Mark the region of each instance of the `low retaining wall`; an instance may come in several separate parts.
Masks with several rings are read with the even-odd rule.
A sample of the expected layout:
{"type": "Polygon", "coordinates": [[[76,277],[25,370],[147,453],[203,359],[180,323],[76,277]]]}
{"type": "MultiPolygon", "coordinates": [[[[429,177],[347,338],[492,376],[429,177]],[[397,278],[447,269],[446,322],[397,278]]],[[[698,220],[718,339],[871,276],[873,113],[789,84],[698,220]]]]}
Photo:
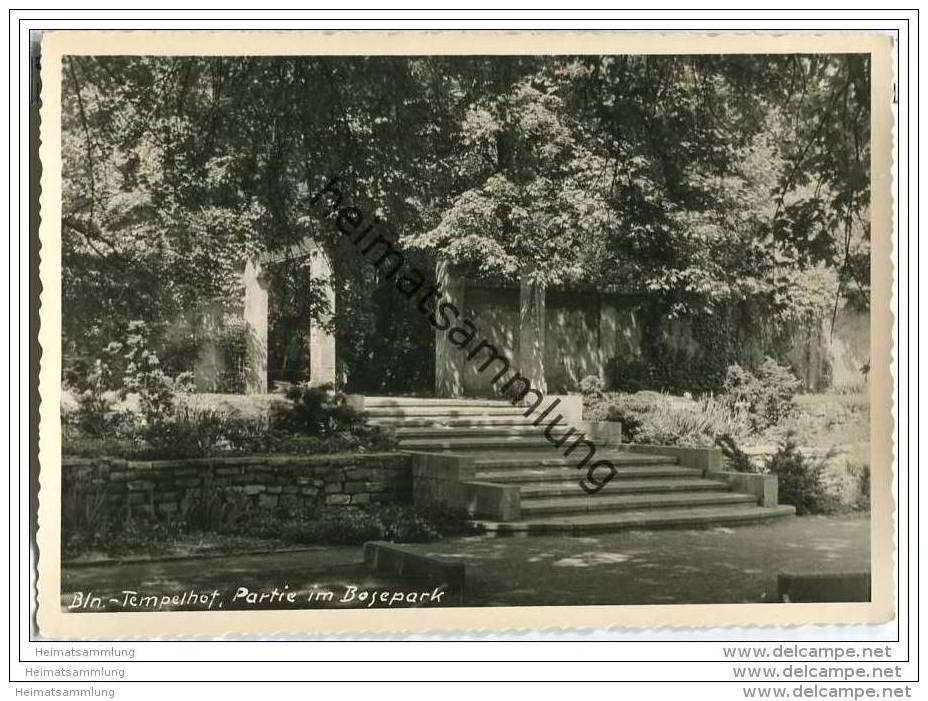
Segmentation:
{"type": "Polygon", "coordinates": [[[451,562],[439,556],[419,554],[407,547],[381,541],[372,541],[364,544],[364,559],[367,569],[374,573],[397,577],[407,578],[413,582],[422,582],[444,592],[442,604],[462,604],[465,587],[465,565],[460,562],[451,562]]]}
{"type": "Polygon", "coordinates": [[[717,472],[722,469],[723,457],[721,450],[714,448],[687,446],[675,446],[640,444],[627,444],[626,449],[633,452],[664,455],[676,457],[681,466],[701,470],[705,473],[712,472],[717,472]]]}
{"type": "Polygon", "coordinates": [[[243,494],[256,506],[269,509],[279,506],[338,505],[402,502],[411,500],[411,457],[401,453],[376,453],[314,456],[256,456],[150,461],[132,461],[108,458],[90,459],[64,458],[62,462],[62,492],[65,497],[81,483],[101,492],[112,507],[126,506],[130,512],[170,514],[179,511],[184,503],[197,498],[210,488],[228,489],[243,494]]]}
{"type": "Polygon", "coordinates": [[[521,512],[519,487],[515,485],[504,485],[475,480],[475,458],[467,456],[410,451],[413,477],[413,497],[415,505],[441,504],[464,510],[471,516],[503,521],[519,520],[521,512]]]}

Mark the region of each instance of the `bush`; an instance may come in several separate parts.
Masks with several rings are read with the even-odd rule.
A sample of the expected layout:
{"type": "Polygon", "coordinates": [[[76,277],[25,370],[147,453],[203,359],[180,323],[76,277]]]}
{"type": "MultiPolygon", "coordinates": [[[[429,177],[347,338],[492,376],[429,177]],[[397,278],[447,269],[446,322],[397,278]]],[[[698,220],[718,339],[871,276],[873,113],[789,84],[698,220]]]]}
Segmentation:
{"type": "Polygon", "coordinates": [[[233,529],[242,519],[248,508],[247,497],[242,493],[233,491],[227,488],[222,489],[207,483],[181,504],[180,519],[185,529],[195,532],[226,532],[233,529]]]}
{"type": "Polygon", "coordinates": [[[140,375],[144,381],[132,380],[132,387],[139,389],[143,416],[111,412],[101,404],[91,418],[81,418],[80,410],[72,413],[78,417],[67,421],[63,435],[64,454],[88,456],[108,455],[133,459],[172,459],[269,453],[313,454],[394,450],[397,442],[392,432],[366,424],[364,415],[348,406],[345,397],[326,388],[293,387],[287,392],[288,404],[276,407],[271,420],[265,412],[243,416],[236,411],[176,405],[173,383],[163,381],[166,376],[149,370],[140,375]]]}
{"type": "Polygon", "coordinates": [[[349,505],[295,508],[281,508],[274,511],[252,510],[225,531],[231,534],[278,538],[282,541],[303,544],[340,545],[357,545],[372,540],[385,540],[397,542],[429,542],[451,535],[459,535],[471,532],[466,513],[437,506],[421,508],[408,505],[360,506],[349,505]]]}
{"type": "Polygon", "coordinates": [[[588,375],[580,380],[579,385],[580,393],[586,396],[601,396],[605,388],[605,385],[602,379],[596,375],[588,375]]]}
{"type": "Polygon", "coordinates": [[[503,398],[515,403],[529,391],[531,387],[530,381],[521,377],[517,377],[510,381],[502,392],[503,398]]]}
{"type": "Polygon", "coordinates": [[[856,500],[853,506],[858,509],[869,511],[871,507],[870,465],[869,461],[849,461],[847,465],[847,472],[856,484],[857,489],[856,496],[856,500]]]}
{"type": "Polygon", "coordinates": [[[758,467],[745,452],[740,449],[731,435],[727,434],[716,437],[716,444],[721,450],[728,462],[728,466],[733,470],[739,472],[755,473],[759,472],[758,467]]]}
{"type": "Polygon", "coordinates": [[[607,395],[600,400],[588,401],[585,406],[585,413],[591,421],[603,420],[621,422],[623,439],[628,442],[646,444],[715,445],[716,437],[727,434],[739,437],[747,432],[747,423],[743,411],[717,399],[710,397],[697,401],[677,398],[653,392],[642,392],[632,395],[607,395]]]}
{"type": "Polygon", "coordinates": [[[641,417],[622,405],[616,403],[608,406],[606,413],[605,420],[620,423],[622,431],[622,439],[627,442],[632,443],[636,443],[642,428],[643,420],[641,417]]]}
{"type": "Polygon", "coordinates": [[[73,482],[70,489],[62,490],[61,524],[63,552],[88,549],[94,535],[104,531],[108,523],[108,513],[105,491],[101,485],[94,484],[90,476],[81,476],[73,482]]]}
{"type": "Polygon", "coordinates": [[[767,462],[766,471],[778,477],[779,501],[794,506],[798,515],[832,512],[835,507],[834,501],[828,493],[825,482],[825,459],[815,459],[805,456],[799,451],[792,433],[788,433],[778,450],[767,462]]]}
{"type": "Polygon", "coordinates": [[[729,367],[723,387],[726,401],[735,407],[742,407],[749,415],[753,430],[762,431],[779,423],[794,411],[794,397],[801,384],[788,368],[780,365],[774,360],[768,357],[754,373],[736,364],[729,367]]]}
{"type": "Polygon", "coordinates": [[[280,524],[279,537],[283,540],[296,543],[338,545],[360,544],[370,540],[382,539],[384,530],[383,524],[378,514],[369,509],[351,506],[323,509],[317,513],[315,518],[290,521],[282,520],[280,524]]]}

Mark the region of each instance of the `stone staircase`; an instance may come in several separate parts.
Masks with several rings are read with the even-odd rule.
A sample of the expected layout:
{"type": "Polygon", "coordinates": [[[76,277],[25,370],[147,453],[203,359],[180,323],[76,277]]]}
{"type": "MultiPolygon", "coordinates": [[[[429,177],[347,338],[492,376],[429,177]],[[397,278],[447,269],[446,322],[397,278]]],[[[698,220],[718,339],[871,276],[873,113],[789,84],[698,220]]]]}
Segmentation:
{"type": "Polygon", "coordinates": [[[607,459],[615,465],[619,473],[598,494],[587,494],[577,483],[586,471],[575,469],[582,452],[566,458],[545,438],[542,427],[532,426],[532,418],[523,417],[523,409],[503,401],[365,397],[364,408],[373,424],[393,428],[403,450],[469,457],[474,460],[474,479],[480,482],[517,487],[520,517],[512,521],[479,520],[482,529],[503,533],[570,533],[601,532],[631,528],[690,527],[757,522],[792,515],[795,509],[789,506],[760,506],[758,496],[732,491],[727,482],[706,476],[701,469],[683,466],[674,455],[638,453],[621,446],[597,446],[596,459],[607,459]]]}

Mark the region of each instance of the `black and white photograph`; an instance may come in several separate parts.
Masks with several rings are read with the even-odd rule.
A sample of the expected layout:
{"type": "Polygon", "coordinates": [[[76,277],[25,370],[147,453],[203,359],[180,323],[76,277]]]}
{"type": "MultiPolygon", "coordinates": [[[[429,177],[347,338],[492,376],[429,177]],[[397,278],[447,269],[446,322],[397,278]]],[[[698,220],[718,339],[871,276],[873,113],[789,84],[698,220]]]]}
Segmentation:
{"type": "Polygon", "coordinates": [[[873,524],[891,522],[892,457],[883,450],[889,418],[888,279],[875,280],[875,257],[889,258],[887,153],[890,92],[881,43],[825,51],[809,40],[796,50],[720,49],[624,50],[621,36],[600,52],[574,51],[466,50],[466,35],[438,54],[383,36],[394,51],[369,50],[356,35],[342,52],[274,51],[270,34],[261,52],[192,50],[61,50],[59,74],[41,90],[57,102],[58,158],[50,253],[60,256],[60,301],[42,311],[60,318],[60,386],[42,386],[43,400],[58,402],[60,474],[39,494],[58,534],[60,612],[74,631],[105,614],[254,611],[382,611],[554,607],[662,607],[668,621],[691,605],[767,604],[767,617],[811,616],[795,604],[876,602],[877,579],[891,577],[873,524]]]}

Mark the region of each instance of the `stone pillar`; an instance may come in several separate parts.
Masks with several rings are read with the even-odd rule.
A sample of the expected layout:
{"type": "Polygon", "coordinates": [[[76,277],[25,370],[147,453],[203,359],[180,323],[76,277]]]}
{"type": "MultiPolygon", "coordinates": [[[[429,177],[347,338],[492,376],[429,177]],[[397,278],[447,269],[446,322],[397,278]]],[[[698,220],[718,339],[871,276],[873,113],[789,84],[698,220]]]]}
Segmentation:
{"type": "Polygon", "coordinates": [[[245,367],[245,394],[263,394],[268,392],[268,375],[267,371],[268,345],[268,294],[266,281],[263,277],[260,263],[255,260],[247,260],[243,276],[244,290],[244,307],[243,318],[247,335],[245,367]]]}
{"type": "Polygon", "coordinates": [[[309,319],[309,354],[310,358],[309,385],[314,386],[330,384],[334,386],[336,381],[336,353],[335,338],[331,330],[331,324],[334,319],[335,307],[334,281],[330,258],[324,247],[318,244],[312,252],[310,258],[310,273],[313,283],[323,296],[327,305],[327,311],[317,319],[309,319]]]}
{"type": "Polygon", "coordinates": [[[617,339],[619,324],[618,310],[611,300],[607,298],[601,298],[599,320],[599,375],[605,386],[609,386],[610,378],[607,371],[609,362],[617,355],[617,339]]]}
{"type": "Polygon", "coordinates": [[[546,324],[545,289],[543,285],[531,282],[524,276],[520,281],[520,310],[518,363],[516,369],[530,382],[532,387],[543,393],[547,392],[544,367],[546,324]]]}
{"type": "MultiPolygon", "coordinates": [[[[435,391],[437,397],[459,397],[463,395],[463,374],[466,360],[464,352],[449,341],[449,330],[436,329],[435,354],[435,391]]],[[[454,272],[451,265],[446,262],[439,262],[436,267],[436,281],[440,286],[440,303],[447,302],[454,305],[459,311],[464,312],[464,279],[454,272]]]]}

